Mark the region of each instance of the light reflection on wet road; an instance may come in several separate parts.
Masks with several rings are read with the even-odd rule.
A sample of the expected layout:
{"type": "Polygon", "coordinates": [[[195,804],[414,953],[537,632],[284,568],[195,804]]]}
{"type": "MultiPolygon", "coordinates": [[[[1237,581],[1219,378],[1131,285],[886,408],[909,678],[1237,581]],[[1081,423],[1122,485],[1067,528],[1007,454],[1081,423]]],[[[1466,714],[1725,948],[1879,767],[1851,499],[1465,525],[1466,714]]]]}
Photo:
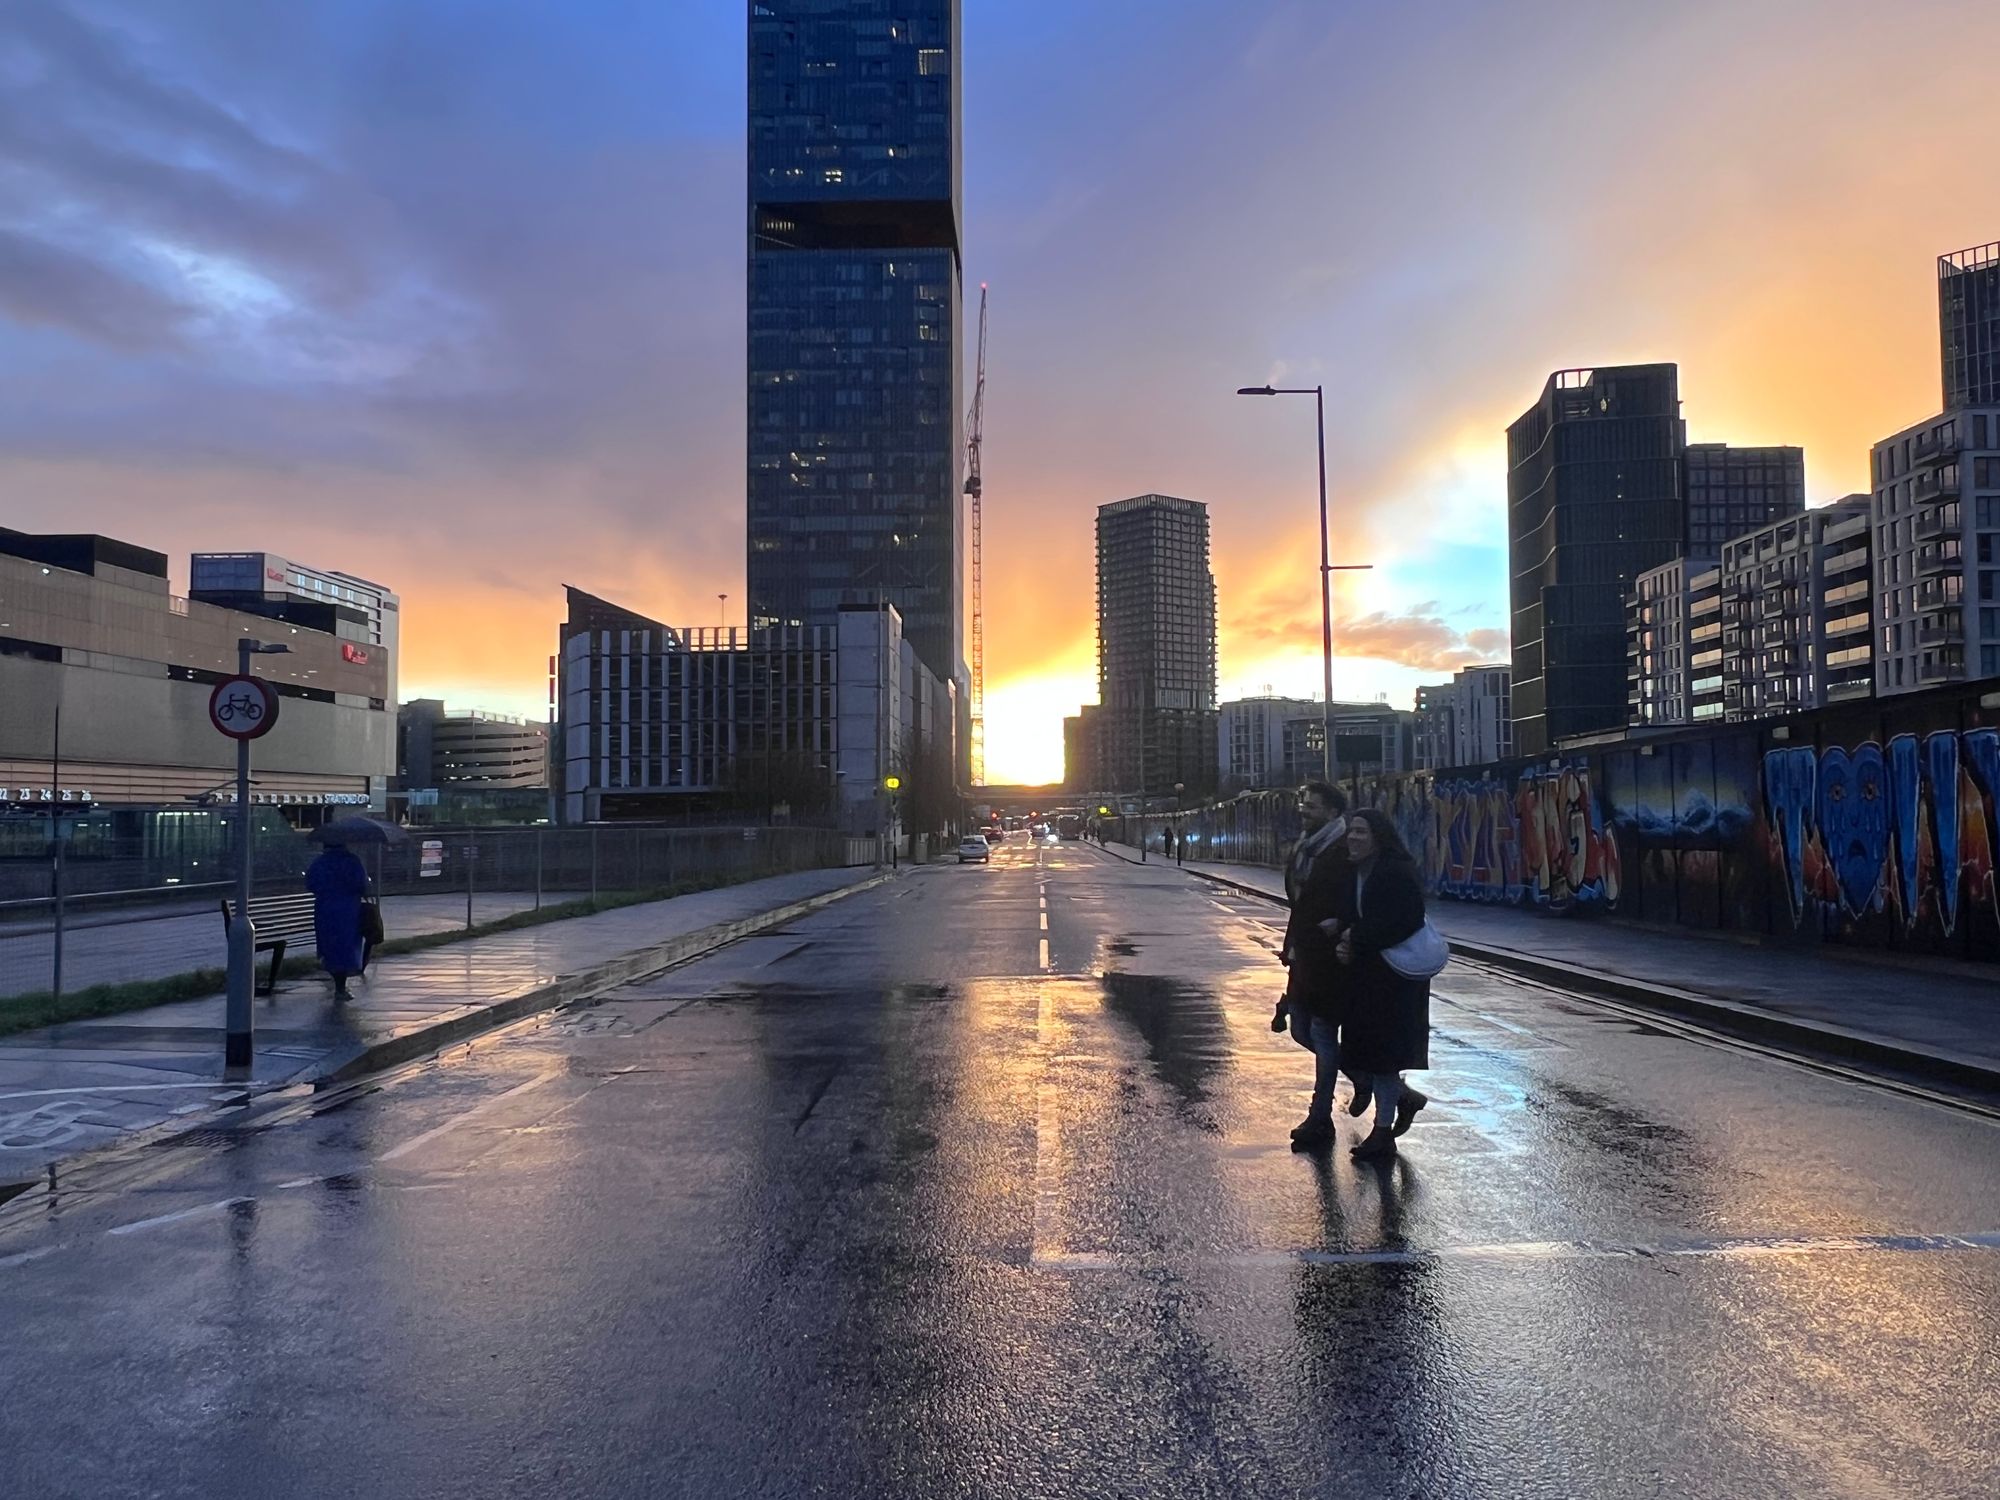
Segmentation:
{"type": "Polygon", "coordinates": [[[1492,975],[1453,968],[1439,985],[1431,1108],[1387,1167],[1293,1156],[1285,1132],[1303,1111],[1305,1055],[1269,1030],[1276,912],[1157,865],[1133,868],[1086,849],[1009,846],[988,866],[934,868],[450,1060],[191,1141],[94,1163],[56,1214],[1,1213],[0,1495],[1654,1496],[2000,1493],[2000,1127],[1979,1118],[1668,1033],[1492,975]]]}

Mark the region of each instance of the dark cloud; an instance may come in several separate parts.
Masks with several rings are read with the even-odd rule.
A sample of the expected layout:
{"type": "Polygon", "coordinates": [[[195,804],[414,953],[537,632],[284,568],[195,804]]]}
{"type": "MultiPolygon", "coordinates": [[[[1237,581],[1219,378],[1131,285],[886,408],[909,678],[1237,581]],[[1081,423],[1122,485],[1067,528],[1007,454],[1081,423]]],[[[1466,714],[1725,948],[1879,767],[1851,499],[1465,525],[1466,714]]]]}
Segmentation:
{"type": "Polygon", "coordinates": [[[177,346],[190,308],[75,251],[0,226],[0,314],[18,325],[65,330],[119,349],[136,350],[177,346]]]}

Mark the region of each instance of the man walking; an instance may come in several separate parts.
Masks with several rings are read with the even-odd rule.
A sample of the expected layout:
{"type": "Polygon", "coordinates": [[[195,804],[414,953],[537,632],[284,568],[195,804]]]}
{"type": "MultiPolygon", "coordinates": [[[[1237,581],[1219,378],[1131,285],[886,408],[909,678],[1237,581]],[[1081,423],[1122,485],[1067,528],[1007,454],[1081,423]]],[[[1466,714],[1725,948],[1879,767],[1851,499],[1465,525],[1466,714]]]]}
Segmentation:
{"type": "Polygon", "coordinates": [[[1347,800],[1337,786],[1314,780],[1300,789],[1299,808],[1304,832],[1286,868],[1286,891],[1291,910],[1280,958],[1289,968],[1287,988],[1272,1026],[1281,1030],[1288,1015],[1293,1038],[1315,1056],[1315,1076],[1307,1118],[1291,1132],[1294,1151],[1318,1150],[1333,1141],[1332,1099],[1339,1062],[1339,1030],[1347,971],[1337,958],[1338,911],[1347,872],[1344,841],[1347,800]]]}

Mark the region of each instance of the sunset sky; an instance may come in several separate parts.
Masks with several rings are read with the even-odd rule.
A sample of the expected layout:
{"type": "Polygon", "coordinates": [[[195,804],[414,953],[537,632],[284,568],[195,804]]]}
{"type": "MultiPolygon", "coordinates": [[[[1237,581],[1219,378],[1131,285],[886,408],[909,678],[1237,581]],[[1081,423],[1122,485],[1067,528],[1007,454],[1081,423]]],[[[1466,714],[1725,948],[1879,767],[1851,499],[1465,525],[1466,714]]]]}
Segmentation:
{"type": "MultiPolygon", "coordinates": [[[[1336,560],[1374,564],[1339,587],[1337,694],[1407,703],[1413,684],[1506,652],[1503,431],[1556,367],[1676,359],[1691,439],[1804,444],[1811,502],[1863,488],[1868,444],[1938,406],[1935,255],[2000,237],[1991,0],[1338,4],[1324,0],[965,0],[965,274],[994,288],[986,464],[989,772],[995,782],[1059,776],[1062,715],[1095,696],[1091,529],[1097,504],[1153,490],[1209,502],[1220,600],[1223,695],[1318,685],[1312,404],[1234,398],[1244,383],[1327,384],[1336,560]]],[[[537,714],[566,582],[677,623],[742,617],[744,24],[742,0],[294,0],[41,0],[0,14],[0,525],[104,532],[169,552],[256,548],[381,579],[404,597],[402,693],[537,714]]]]}

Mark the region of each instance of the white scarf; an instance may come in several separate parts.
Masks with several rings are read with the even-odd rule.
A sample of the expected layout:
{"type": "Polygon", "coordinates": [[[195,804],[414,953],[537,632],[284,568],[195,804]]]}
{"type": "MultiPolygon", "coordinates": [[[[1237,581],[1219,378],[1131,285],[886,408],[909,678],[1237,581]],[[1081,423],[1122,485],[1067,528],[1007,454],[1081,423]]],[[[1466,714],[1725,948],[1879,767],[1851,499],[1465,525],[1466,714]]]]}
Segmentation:
{"type": "Polygon", "coordinates": [[[1335,816],[1319,829],[1303,838],[1295,851],[1293,867],[1298,878],[1303,880],[1316,860],[1333,846],[1345,834],[1346,822],[1344,816],[1335,816]]]}

